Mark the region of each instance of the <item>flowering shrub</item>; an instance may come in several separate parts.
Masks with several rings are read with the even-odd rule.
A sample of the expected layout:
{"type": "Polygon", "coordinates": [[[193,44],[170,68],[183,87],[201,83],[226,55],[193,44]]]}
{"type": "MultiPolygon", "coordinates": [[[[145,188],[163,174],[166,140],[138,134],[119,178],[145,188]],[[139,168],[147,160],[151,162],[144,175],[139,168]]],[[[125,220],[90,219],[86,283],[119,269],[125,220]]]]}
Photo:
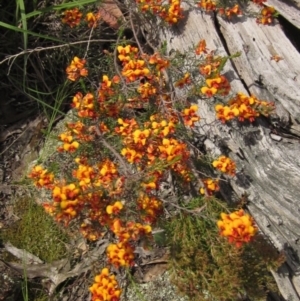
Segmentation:
{"type": "MultiPolygon", "coordinates": [[[[208,49],[205,40],[201,40],[185,58],[190,62],[181,66],[177,57],[171,59],[159,51],[149,54],[134,46],[125,44],[117,45],[115,53],[105,52],[108,62],[114,56],[115,69],[110,65],[107,73],[102,75],[97,89],[90,91],[76,92],[72,99],[72,106],[76,115],[75,121],[66,123],[66,129],[56,137],[59,142],[58,151],[68,158],[67,171],[62,175],[52,173],[40,166],[35,166],[29,175],[37,187],[48,189],[53,199],[43,204],[46,211],[57,221],[67,226],[71,223],[75,224],[82,235],[90,241],[96,241],[104,235],[105,231],[109,232],[110,243],[106,249],[107,263],[119,269],[133,267],[135,260],[135,248],[142,239],[146,246],[153,241],[152,230],[163,217],[165,200],[162,196],[162,182],[169,176],[175,180],[182,195],[192,186],[201,183],[201,200],[213,200],[213,194],[220,190],[219,181],[216,177],[216,172],[212,170],[212,178],[199,179],[198,173],[202,173],[200,166],[196,171],[193,163],[200,161],[192,150],[193,130],[200,120],[199,107],[187,100],[191,94],[204,98],[208,101],[228,97],[227,105],[216,104],[217,119],[224,123],[233,119],[254,121],[261,114],[265,116],[273,109],[273,104],[239,93],[232,97],[230,83],[222,71],[227,60],[238,55],[223,57],[208,49]],[[184,97],[176,97],[179,89],[183,93],[184,97]],[[170,83],[174,83],[174,91],[169,91],[170,83]]],[[[221,213],[221,219],[213,228],[220,228],[220,234],[239,247],[253,237],[257,230],[251,217],[242,210],[229,214],[221,213]]],[[[183,10],[179,0],[171,0],[166,4],[159,0],[144,1],[138,0],[137,3],[142,12],[150,12],[160,17],[168,24],[174,24],[183,18],[183,10]]],[[[92,300],[119,300],[121,293],[114,275],[109,275],[109,271],[106,267],[95,279],[95,283],[91,286],[92,300]]],[[[66,70],[67,79],[73,82],[80,80],[83,85],[84,78],[88,76],[85,59],[75,56],[66,70]]],[[[202,0],[196,5],[207,12],[218,10],[229,19],[243,13],[238,5],[222,8],[216,2],[209,0],[202,0]]],[[[230,177],[236,175],[236,164],[229,158],[222,155],[211,163],[210,166],[230,177]]],[[[63,22],[73,27],[78,25],[82,16],[78,9],[65,11],[63,22]]],[[[94,28],[100,19],[100,14],[88,13],[85,19],[89,28],[94,28]]],[[[214,213],[207,211],[207,217],[214,213]]]]}

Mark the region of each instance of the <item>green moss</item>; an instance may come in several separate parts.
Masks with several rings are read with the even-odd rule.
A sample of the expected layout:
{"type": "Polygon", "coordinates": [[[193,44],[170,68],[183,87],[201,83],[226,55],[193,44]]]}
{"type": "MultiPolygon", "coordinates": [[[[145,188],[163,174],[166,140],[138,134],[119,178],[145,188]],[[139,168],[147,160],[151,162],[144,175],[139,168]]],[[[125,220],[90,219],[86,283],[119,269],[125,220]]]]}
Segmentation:
{"type": "Polygon", "coordinates": [[[38,205],[32,200],[28,198],[24,198],[17,201],[14,206],[14,215],[18,217],[18,220],[8,229],[4,229],[1,234],[1,239],[5,242],[11,242],[16,247],[27,251],[37,256],[42,260],[49,262],[63,258],[66,253],[65,243],[67,240],[67,235],[53,220],[44,210],[42,206],[38,205]]]}
{"type": "Polygon", "coordinates": [[[170,246],[171,255],[169,267],[172,281],[184,295],[188,295],[189,299],[194,301],[209,300],[227,301],[240,300],[237,296],[247,295],[255,300],[265,300],[269,290],[276,290],[276,285],[268,269],[269,266],[279,264],[281,262],[279,254],[265,241],[263,237],[258,236],[255,241],[240,248],[237,248],[219,235],[216,223],[220,216],[220,212],[227,212],[227,205],[214,198],[195,198],[189,204],[189,209],[196,209],[204,206],[205,209],[201,211],[201,215],[197,216],[189,213],[182,213],[172,218],[166,227],[168,245],[170,246]]]}

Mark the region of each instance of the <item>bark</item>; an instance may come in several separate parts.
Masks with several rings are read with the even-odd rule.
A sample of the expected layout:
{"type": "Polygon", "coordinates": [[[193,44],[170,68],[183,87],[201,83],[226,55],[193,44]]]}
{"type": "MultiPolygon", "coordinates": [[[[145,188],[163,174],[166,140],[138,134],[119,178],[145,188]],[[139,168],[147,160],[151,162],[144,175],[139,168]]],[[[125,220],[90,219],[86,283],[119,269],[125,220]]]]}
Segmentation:
{"type": "MultiPolygon", "coordinates": [[[[287,259],[285,267],[273,274],[278,284],[283,296],[287,300],[300,300],[299,296],[300,290],[299,282],[300,263],[299,259],[300,245],[300,189],[300,155],[300,54],[286,35],[284,30],[278,22],[271,26],[257,25],[255,18],[243,16],[230,21],[192,9],[186,8],[187,19],[172,30],[163,29],[160,34],[160,39],[167,42],[168,51],[173,49],[183,52],[203,39],[206,39],[207,46],[210,50],[217,49],[218,54],[229,55],[241,51],[241,56],[226,64],[225,75],[230,79],[233,91],[253,94],[260,99],[275,101],[276,111],[270,119],[261,118],[253,124],[242,125],[236,122],[229,126],[216,121],[213,100],[197,99],[199,106],[199,113],[202,119],[198,130],[207,136],[205,144],[215,155],[225,151],[237,163],[238,173],[230,182],[233,191],[222,189],[223,196],[229,201],[234,201],[236,197],[246,193],[249,197],[248,209],[255,219],[261,231],[268,236],[278,250],[284,252],[287,259]],[[278,55],[284,59],[276,62],[270,58],[274,55],[278,55]]],[[[280,14],[296,27],[300,28],[300,6],[298,0],[293,2],[270,0],[267,4],[274,5],[280,14]]]]}

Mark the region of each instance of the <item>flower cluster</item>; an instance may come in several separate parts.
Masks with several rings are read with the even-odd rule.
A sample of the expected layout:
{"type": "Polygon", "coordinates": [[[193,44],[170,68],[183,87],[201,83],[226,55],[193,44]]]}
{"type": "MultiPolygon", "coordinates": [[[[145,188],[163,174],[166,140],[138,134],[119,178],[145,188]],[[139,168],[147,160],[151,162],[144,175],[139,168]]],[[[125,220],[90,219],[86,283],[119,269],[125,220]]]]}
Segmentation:
{"type": "Polygon", "coordinates": [[[119,94],[118,93],[120,79],[118,76],[114,76],[111,80],[107,75],[103,75],[99,90],[98,90],[96,102],[98,104],[99,114],[99,115],[106,116],[115,117],[119,116],[120,108],[123,104],[118,97],[115,96],[119,94]]]}
{"type": "Polygon", "coordinates": [[[87,93],[84,97],[81,92],[77,92],[77,93],[73,98],[73,100],[72,107],[78,110],[78,116],[84,118],[93,118],[97,117],[97,114],[95,108],[95,102],[94,95],[91,93],[87,93]]]}
{"type": "Polygon", "coordinates": [[[146,62],[142,59],[138,59],[138,48],[134,47],[130,45],[128,45],[124,47],[122,46],[118,46],[117,49],[119,54],[118,57],[120,61],[121,61],[123,66],[122,75],[129,81],[134,81],[141,77],[143,77],[150,73],[149,69],[144,66],[146,66],[146,62]]]}
{"type": "Polygon", "coordinates": [[[62,21],[62,23],[69,25],[71,28],[75,27],[79,25],[82,17],[82,13],[80,12],[78,8],[74,8],[74,9],[64,11],[62,21]]]}
{"type": "Polygon", "coordinates": [[[109,272],[108,268],[104,268],[99,275],[95,276],[94,282],[93,284],[89,289],[92,295],[92,301],[119,301],[122,290],[119,288],[115,275],[109,273],[109,272]]]}
{"type": "MultiPolygon", "coordinates": [[[[137,240],[142,237],[150,236],[152,229],[150,225],[143,225],[129,220],[125,225],[119,218],[115,218],[110,224],[110,229],[115,235],[119,242],[110,244],[107,248],[107,257],[110,263],[117,267],[123,266],[128,267],[133,265],[134,257],[134,248],[131,244],[132,242],[137,240]]],[[[150,209],[148,204],[146,204],[148,210],[150,209]]]]}
{"type": "Polygon", "coordinates": [[[33,179],[35,185],[38,187],[52,188],[54,178],[54,174],[50,172],[49,173],[47,169],[43,169],[43,167],[39,165],[33,168],[31,172],[28,176],[29,178],[33,179]]]}
{"type": "MultiPolygon", "coordinates": [[[[117,120],[120,126],[115,128],[116,133],[124,137],[123,141],[124,147],[121,151],[121,154],[126,158],[129,163],[137,164],[139,170],[146,170],[154,164],[159,161],[169,165],[173,170],[188,179],[188,169],[185,161],[189,158],[189,154],[186,144],[181,142],[174,138],[168,137],[175,131],[175,125],[173,121],[168,121],[157,116],[153,115],[150,120],[145,122],[143,127],[138,127],[136,120],[124,120],[120,118],[117,120]]],[[[193,124],[200,119],[196,115],[197,106],[192,107],[183,112],[182,115],[186,124],[193,126],[193,124]]],[[[162,175],[159,171],[155,171],[151,173],[152,180],[149,182],[145,182],[142,186],[147,189],[157,189],[159,180],[162,175]]]]}
{"type": "Polygon", "coordinates": [[[220,15],[224,15],[229,19],[233,16],[242,15],[242,12],[238,4],[237,4],[231,8],[228,7],[224,9],[225,8],[221,8],[219,9],[219,13],[220,15]]]}
{"type": "Polygon", "coordinates": [[[109,205],[106,207],[106,211],[109,215],[113,214],[115,215],[119,214],[119,212],[123,209],[123,205],[122,202],[118,201],[117,202],[113,203],[115,204],[109,205]]]}
{"type": "MultiPolygon", "coordinates": [[[[62,23],[66,24],[70,27],[73,28],[79,25],[82,19],[83,14],[82,13],[78,8],[74,8],[69,10],[65,10],[63,13],[62,23]]],[[[96,27],[100,19],[100,14],[99,12],[95,13],[91,12],[88,12],[85,17],[85,21],[87,22],[88,27],[92,28],[96,27]]]]}
{"type": "MultiPolygon", "coordinates": [[[[204,57],[204,61],[200,64],[199,69],[201,75],[208,79],[216,78],[219,77],[220,71],[220,69],[222,65],[223,58],[220,56],[215,56],[213,51],[211,51],[204,57]]],[[[197,49],[200,47],[196,48],[196,54],[198,55],[200,49],[197,49]]],[[[202,50],[205,54],[208,50],[205,47],[206,52],[202,49],[202,50]]],[[[202,44],[204,43],[203,41],[202,44]]]]}
{"type": "Polygon", "coordinates": [[[137,201],[137,204],[138,208],[141,212],[141,216],[142,220],[151,224],[155,223],[157,219],[162,213],[162,203],[160,200],[153,196],[149,196],[148,194],[142,193],[141,193],[137,201]]]}
{"type": "Polygon", "coordinates": [[[207,12],[214,11],[216,10],[216,2],[211,0],[201,0],[198,4],[197,2],[197,6],[201,8],[202,9],[207,12]]]}
{"type": "Polygon", "coordinates": [[[175,81],[175,87],[183,88],[185,85],[189,85],[191,82],[190,75],[189,73],[185,73],[183,78],[179,79],[176,83],[175,81]]]}
{"type": "Polygon", "coordinates": [[[207,193],[208,196],[210,196],[220,189],[219,184],[219,180],[210,179],[206,179],[201,181],[203,182],[204,186],[205,187],[200,189],[200,193],[203,194],[207,193]]]}
{"type": "Polygon", "coordinates": [[[221,120],[224,124],[227,121],[234,119],[232,118],[237,118],[241,121],[248,120],[252,122],[261,114],[267,117],[269,113],[274,110],[274,104],[266,101],[259,100],[254,96],[249,97],[241,93],[237,93],[235,97],[228,101],[228,105],[225,106],[221,104],[216,105],[215,108],[217,114],[217,118],[221,120]]]}
{"type": "Polygon", "coordinates": [[[125,267],[129,267],[133,265],[134,255],[133,251],[134,251],[133,247],[128,243],[120,242],[121,243],[114,244],[110,244],[107,249],[107,256],[109,263],[110,263],[116,267],[119,268],[120,266],[125,267]]]}
{"type": "Polygon", "coordinates": [[[74,139],[71,132],[69,131],[67,132],[61,133],[58,137],[63,143],[63,145],[58,148],[58,151],[64,151],[71,152],[71,153],[76,151],[79,147],[80,144],[75,140],[74,139]]]}
{"type": "Polygon", "coordinates": [[[197,4],[198,7],[207,12],[217,11],[220,15],[222,15],[226,16],[229,20],[233,16],[242,15],[242,12],[238,4],[237,4],[232,7],[219,7],[218,3],[216,1],[210,0],[200,0],[197,4]]]}
{"type": "Polygon", "coordinates": [[[217,160],[213,161],[212,166],[213,164],[213,168],[214,167],[222,172],[232,176],[234,176],[236,172],[236,166],[234,162],[229,158],[225,156],[221,155],[217,160]]]}
{"type": "Polygon", "coordinates": [[[201,93],[206,95],[207,97],[211,97],[217,94],[218,95],[224,96],[228,95],[231,88],[230,84],[224,75],[218,75],[218,76],[211,78],[207,78],[206,81],[206,86],[202,87],[201,89],[201,93]]]}
{"type": "Polygon", "coordinates": [[[277,17],[278,14],[274,7],[265,7],[261,9],[260,16],[259,16],[256,21],[258,24],[267,25],[268,25],[272,24],[275,17],[277,17]]]}
{"type": "MultiPolygon", "coordinates": [[[[61,133],[58,137],[58,139],[64,143],[56,149],[60,152],[64,152],[64,151],[72,153],[74,152],[79,148],[81,143],[85,143],[94,140],[94,132],[95,130],[93,126],[87,127],[83,122],[79,121],[78,121],[74,123],[67,123],[66,126],[69,129],[65,132],[61,133]]],[[[104,127],[100,124],[100,129],[104,127]]]]}
{"type": "Polygon", "coordinates": [[[100,17],[101,17],[99,12],[95,14],[93,12],[89,12],[88,14],[87,12],[85,19],[88,24],[88,27],[93,28],[95,28],[97,25],[100,19],[100,17]]]}
{"type": "Polygon", "coordinates": [[[152,227],[148,224],[144,225],[140,223],[136,223],[132,221],[129,221],[125,223],[120,220],[119,218],[115,218],[110,224],[110,229],[115,235],[121,243],[126,243],[138,240],[140,237],[150,235],[152,230],[152,227]]]}
{"type": "Polygon", "coordinates": [[[183,18],[183,14],[182,12],[183,10],[180,5],[181,5],[181,0],[169,0],[169,5],[166,7],[162,7],[161,11],[159,12],[159,16],[169,24],[172,25],[172,24],[176,24],[179,20],[183,18]]]}
{"type": "Polygon", "coordinates": [[[71,62],[71,64],[66,68],[67,78],[72,81],[76,81],[77,80],[81,77],[85,77],[88,75],[88,71],[84,67],[86,63],[86,61],[85,59],[81,59],[76,56],[75,56],[71,62]]]}
{"type": "Polygon", "coordinates": [[[250,241],[252,237],[256,234],[257,228],[254,224],[254,222],[251,216],[247,214],[242,209],[234,212],[230,214],[221,213],[221,220],[217,221],[217,225],[220,230],[220,235],[227,237],[230,243],[234,243],[237,247],[241,247],[243,243],[250,241]]]}
{"type": "Polygon", "coordinates": [[[188,126],[193,127],[195,123],[196,122],[200,120],[200,118],[197,114],[198,107],[197,105],[193,105],[189,108],[184,109],[181,115],[185,125],[188,126]]]}
{"type": "Polygon", "coordinates": [[[202,41],[201,39],[196,47],[195,51],[196,55],[201,55],[203,53],[207,54],[205,53],[207,53],[206,42],[204,39],[202,41]]]}
{"type": "Polygon", "coordinates": [[[55,185],[52,191],[52,196],[54,201],[53,205],[57,212],[56,217],[57,221],[64,221],[67,225],[69,221],[77,216],[82,207],[79,196],[80,190],[74,183],[66,185],[62,184],[55,185]]]}
{"type": "Polygon", "coordinates": [[[141,11],[145,12],[147,11],[152,13],[153,14],[158,16],[171,25],[176,24],[179,20],[183,18],[183,10],[181,7],[181,0],[168,0],[169,4],[162,4],[162,0],[136,0],[136,1],[139,5],[141,11]]]}

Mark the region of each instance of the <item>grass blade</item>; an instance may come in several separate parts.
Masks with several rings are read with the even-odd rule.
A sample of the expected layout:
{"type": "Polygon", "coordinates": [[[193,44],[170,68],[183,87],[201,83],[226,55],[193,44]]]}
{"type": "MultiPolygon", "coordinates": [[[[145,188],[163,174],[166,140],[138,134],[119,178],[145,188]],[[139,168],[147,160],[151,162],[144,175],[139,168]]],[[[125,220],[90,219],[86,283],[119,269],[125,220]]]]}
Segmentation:
{"type": "Polygon", "coordinates": [[[59,10],[70,9],[72,8],[81,6],[94,3],[99,2],[99,0],[78,0],[80,1],[75,1],[67,3],[65,3],[53,6],[50,6],[41,10],[34,11],[30,13],[29,12],[26,16],[27,19],[41,14],[47,12],[55,10],[59,10]]]}
{"type": "MultiPolygon", "coordinates": [[[[56,38],[49,36],[41,34],[27,30],[26,31],[27,35],[30,35],[42,38],[49,40],[56,41],[56,42],[65,43],[65,42],[56,38]]],[[[4,22],[0,21],[0,26],[1,26],[7,29],[15,31],[15,32],[19,32],[24,33],[25,31],[25,30],[12,25],[4,22]]]]}

